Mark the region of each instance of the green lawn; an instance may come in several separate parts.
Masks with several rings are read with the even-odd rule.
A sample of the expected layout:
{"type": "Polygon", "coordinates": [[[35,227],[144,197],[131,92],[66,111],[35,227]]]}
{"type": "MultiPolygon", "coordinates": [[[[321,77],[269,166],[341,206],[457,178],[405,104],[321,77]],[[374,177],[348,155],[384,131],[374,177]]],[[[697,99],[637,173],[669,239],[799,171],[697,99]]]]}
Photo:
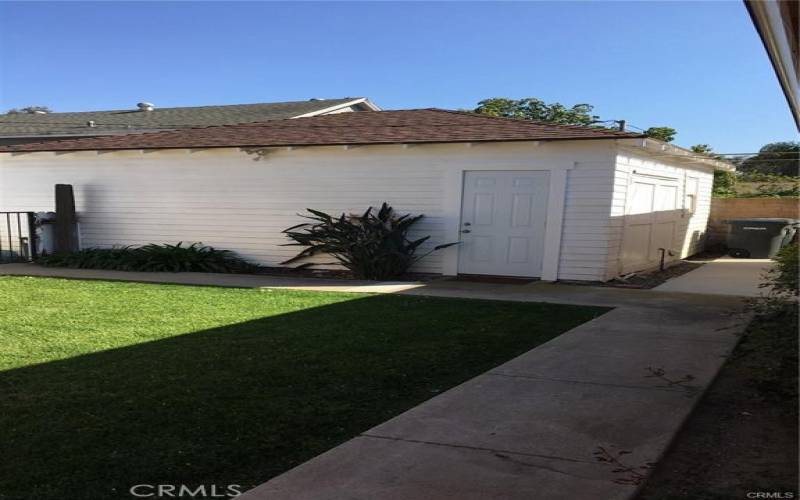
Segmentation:
{"type": "Polygon", "coordinates": [[[600,308],[404,296],[233,289],[0,276],[0,500],[112,500],[133,498],[127,491],[134,484],[256,485],[439,393],[606,311],[600,308]]]}

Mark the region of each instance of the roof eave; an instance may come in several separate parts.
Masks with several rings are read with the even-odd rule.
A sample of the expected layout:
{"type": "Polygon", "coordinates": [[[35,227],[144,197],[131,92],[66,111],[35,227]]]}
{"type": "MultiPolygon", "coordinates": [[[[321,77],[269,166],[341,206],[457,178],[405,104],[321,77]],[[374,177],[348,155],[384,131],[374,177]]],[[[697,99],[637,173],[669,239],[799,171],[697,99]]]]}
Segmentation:
{"type": "Polygon", "coordinates": [[[619,141],[620,146],[626,149],[643,152],[651,156],[669,158],[680,162],[689,163],[711,167],[715,170],[726,171],[735,171],[736,167],[731,163],[715,159],[669,143],[652,138],[644,137],[636,139],[623,139],[619,141]]]}
{"type": "MultiPolygon", "coordinates": [[[[56,152],[61,153],[95,151],[163,150],[190,149],[194,150],[232,148],[246,149],[269,148],[299,148],[316,147],[402,145],[406,144],[423,145],[449,144],[494,143],[498,144],[507,143],[533,143],[607,140],[617,141],[622,139],[618,136],[598,136],[596,137],[575,137],[533,138],[481,139],[462,139],[449,141],[439,140],[422,141],[418,140],[378,141],[365,143],[349,141],[320,143],[260,144],[195,145],[183,145],[156,147],[141,145],[132,145],[128,147],[82,148],[67,148],[61,149],[54,147],[49,149],[17,150],[0,150],[0,154],[18,154],[44,152],[56,152]]],[[[642,135],[638,140],[642,140],[646,136],[642,135]]]]}
{"type": "Polygon", "coordinates": [[[798,83],[800,76],[796,69],[798,65],[797,54],[793,55],[787,29],[797,31],[799,27],[789,19],[784,19],[778,2],[745,0],[744,3],[763,44],[778,79],[795,121],[796,126],[800,129],[800,90],[798,90],[798,83]]]}

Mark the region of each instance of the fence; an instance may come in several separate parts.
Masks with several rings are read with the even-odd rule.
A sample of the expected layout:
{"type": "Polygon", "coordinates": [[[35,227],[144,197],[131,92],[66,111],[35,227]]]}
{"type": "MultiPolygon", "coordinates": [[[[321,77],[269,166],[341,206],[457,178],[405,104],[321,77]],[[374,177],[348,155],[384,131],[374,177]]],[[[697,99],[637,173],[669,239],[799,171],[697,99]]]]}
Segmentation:
{"type": "Polygon", "coordinates": [[[711,206],[711,211],[708,223],[707,240],[707,246],[723,243],[726,238],[728,226],[722,222],[727,219],[748,218],[800,218],[798,214],[798,198],[713,198],[711,206]]]}
{"type": "Polygon", "coordinates": [[[0,263],[21,262],[33,260],[37,255],[36,242],[35,216],[33,212],[0,212],[0,263]]]}

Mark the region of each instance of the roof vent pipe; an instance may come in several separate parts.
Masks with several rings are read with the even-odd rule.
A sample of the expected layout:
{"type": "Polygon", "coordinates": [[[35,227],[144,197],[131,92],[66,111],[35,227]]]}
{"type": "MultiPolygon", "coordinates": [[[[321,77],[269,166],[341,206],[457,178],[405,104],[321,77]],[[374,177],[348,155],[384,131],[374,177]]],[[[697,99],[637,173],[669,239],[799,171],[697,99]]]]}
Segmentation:
{"type": "Polygon", "coordinates": [[[86,126],[90,128],[95,128],[96,126],[96,124],[94,120],[90,120],[86,122],[86,126]]]}
{"type": "Polygon", "coordinates": [[[154,104],[147,102],[139,102],[141,103],[137,103],[137,108],[138,107],[140,111],[145,111],[150,112],[148,111],[153,111],[155,107],[154,104]]]}

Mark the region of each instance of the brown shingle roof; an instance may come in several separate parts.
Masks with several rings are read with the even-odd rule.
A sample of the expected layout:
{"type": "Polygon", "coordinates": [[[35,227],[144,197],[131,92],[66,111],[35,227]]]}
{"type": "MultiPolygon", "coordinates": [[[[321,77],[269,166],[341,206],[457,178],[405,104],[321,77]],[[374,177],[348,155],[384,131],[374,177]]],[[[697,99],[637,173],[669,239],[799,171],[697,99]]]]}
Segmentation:
{"type": "Polygon", "coordinates": [[[434,109],[421,109],[362,113],[348,113],[236,125],[219,126],[116,136],[107,136],[12,145],[0,147],[0,152],[194,148],[389,144],[409,143],[491,142],[605,139],[645,137],[644,135],[591,127],[558,125],[514,119],[490,117],[463,112],[434,109]]]}

